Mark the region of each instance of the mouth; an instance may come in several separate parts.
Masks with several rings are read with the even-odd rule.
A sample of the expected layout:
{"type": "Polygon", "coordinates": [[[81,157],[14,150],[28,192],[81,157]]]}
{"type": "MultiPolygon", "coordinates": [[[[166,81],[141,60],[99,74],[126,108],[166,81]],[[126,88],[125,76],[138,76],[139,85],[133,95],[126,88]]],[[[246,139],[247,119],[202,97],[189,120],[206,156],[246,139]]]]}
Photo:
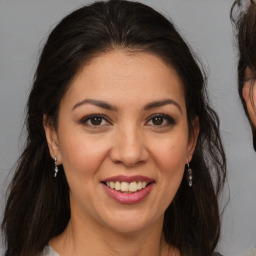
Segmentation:
{"type": "Polygon", "coordinates": [[[124,193],[129,194],[141,192],[146,189],[154,183],[156,182],[151,178],[139,175],[135,176],[128,176],[120,175],[118,176],[114,176],[101,181],[102,184],[109,189],[113,191],[116,191],[120,193],[124,193]]]}
{"type": "Polygon", "coordinates": [[[141,190],[145,188],[153,182],[141,181],[123,182],[125,181],[109,181],[107,182],[103,182],[103,184],[110,188],[120,192],[127,193],[134,193],[141,190]]]}

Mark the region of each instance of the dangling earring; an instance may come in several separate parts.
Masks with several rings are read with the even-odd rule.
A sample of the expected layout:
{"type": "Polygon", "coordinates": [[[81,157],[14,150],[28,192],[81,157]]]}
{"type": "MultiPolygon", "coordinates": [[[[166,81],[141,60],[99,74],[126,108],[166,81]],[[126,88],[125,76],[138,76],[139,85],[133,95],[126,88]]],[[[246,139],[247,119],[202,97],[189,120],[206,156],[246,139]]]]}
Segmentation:
{"type": "Polygon", "coordinates": [[[193,179],[193,174],[192,170],[189,165],[189,162],[187,165],[187,175],[186,173],[187,177],[187,180],[189,187],[192,187],[193,179]]]}
{"type": "Polygon", "coordinates": [[[55,156],[54,161],[55,167],[54,172],[54,176],[56,179],[59,169],[58,171],[58,166],[57,159],[55,156]]]}

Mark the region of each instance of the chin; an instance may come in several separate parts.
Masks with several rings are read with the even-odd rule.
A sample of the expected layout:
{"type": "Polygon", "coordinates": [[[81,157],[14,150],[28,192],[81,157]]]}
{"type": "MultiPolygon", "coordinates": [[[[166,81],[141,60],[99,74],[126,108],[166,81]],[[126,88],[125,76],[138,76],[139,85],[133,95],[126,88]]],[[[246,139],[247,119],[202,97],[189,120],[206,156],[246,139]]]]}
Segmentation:
{"type": "Polygon", "coordinates": [[[116,214],[117,215],[113,214],[111,215],[108,221],[105,219],[108,223],[107,225],[114,231],[121,234],[126,235],[132,234],[136,232],[146,230],[147,228],[148,227],[153,225],[158,222],[157,219],[152,216],[147,216],[147,214],[146,213],[132,212],[127,211],[122,213],[116,214]]]}

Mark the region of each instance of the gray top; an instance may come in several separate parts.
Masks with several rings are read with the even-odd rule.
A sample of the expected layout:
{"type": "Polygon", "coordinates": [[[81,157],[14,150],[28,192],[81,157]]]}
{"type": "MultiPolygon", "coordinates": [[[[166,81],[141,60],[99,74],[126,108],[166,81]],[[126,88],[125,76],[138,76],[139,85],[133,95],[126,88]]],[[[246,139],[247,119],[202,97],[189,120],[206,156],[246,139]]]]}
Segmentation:
{"type": "MultiPolygon", "coordinates": [[[[43,251],[41,255],[39,256],[61,256],[50,246],[45,246],[43,251]]],[[[212,256],[222,256],[222,255],[218,253],[214,253],[214,255],[212,256]]],[[[252,254],[248,255],[248,256],[252,256],[250,255],[252,254]]],[[[253,253],[252,255],[254,255],[253,253]]]]}
{"type": "Polygon", "coordinates": [[[247,256],[256,256],[256,247],[254,248],[249,252],[245,255],[247,256]]]}
{"type": "Polygon", "coordinates": [[[45,246],[43,251],[41,255],[39,256],[59,256],[59,254],[57,254],[55,250],[50,246],[45,246]]]}

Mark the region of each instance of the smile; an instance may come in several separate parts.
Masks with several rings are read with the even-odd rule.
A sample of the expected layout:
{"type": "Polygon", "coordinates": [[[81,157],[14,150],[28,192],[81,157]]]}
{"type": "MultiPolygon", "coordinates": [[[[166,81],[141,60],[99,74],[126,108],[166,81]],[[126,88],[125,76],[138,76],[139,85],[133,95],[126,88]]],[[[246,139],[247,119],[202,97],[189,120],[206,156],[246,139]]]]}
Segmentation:
{"type": "Polygon", "coordinates": [[[134,204],[138,203],[142,201],[149,195],[152,190],[155,183],[155,180],[152,179],[148,177],[138,175],[136,176],[130,176],[118,175],[120,176],[116,176],[110,177],[101,181],[106,192],[110,197],[119,203],[124,204],[134,204]]]}
{"type": "Polygon", "coordinates": [[[134,181],[129,183],[130,182],[111,181],[110,182],[106,182],[106,185],[110,188],[114,189],[118,191],[125,192],[129,192],[131,193],[136,192],[145,188],[149,183],[145,181],[137,181],[139,182],[134,181]]]}

